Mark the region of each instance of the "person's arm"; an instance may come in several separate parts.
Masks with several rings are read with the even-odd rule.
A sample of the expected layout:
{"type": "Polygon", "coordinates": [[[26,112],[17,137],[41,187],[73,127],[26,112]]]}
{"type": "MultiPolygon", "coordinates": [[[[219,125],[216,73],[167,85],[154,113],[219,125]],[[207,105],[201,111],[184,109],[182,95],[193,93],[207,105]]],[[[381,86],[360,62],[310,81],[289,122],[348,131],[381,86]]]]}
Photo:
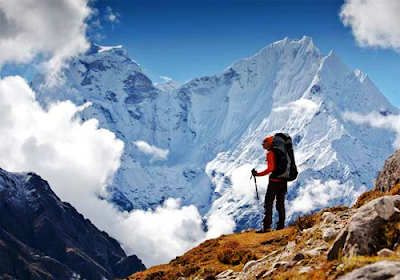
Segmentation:
{"type": "Polygon", "coordinates": [[[274,171],[275,167],[275,156],[273,152],[268,152],[267,155],[267,169],[261,172],[258,172],[256,176],[263,176],[267,175],[273,171],[274,171]]]}

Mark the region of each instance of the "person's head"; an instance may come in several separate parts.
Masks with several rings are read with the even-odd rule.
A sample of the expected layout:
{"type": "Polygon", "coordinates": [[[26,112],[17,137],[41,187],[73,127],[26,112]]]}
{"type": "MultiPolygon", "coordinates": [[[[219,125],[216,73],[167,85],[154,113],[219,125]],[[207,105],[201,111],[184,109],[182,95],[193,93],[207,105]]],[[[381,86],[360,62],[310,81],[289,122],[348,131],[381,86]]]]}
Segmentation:
{"type": "Polygon", "coordinates": [[[273,136],[269,136],[265,137],[262,143],[263,148],[267,150],[270,150],[273,146],[273,136]]]}

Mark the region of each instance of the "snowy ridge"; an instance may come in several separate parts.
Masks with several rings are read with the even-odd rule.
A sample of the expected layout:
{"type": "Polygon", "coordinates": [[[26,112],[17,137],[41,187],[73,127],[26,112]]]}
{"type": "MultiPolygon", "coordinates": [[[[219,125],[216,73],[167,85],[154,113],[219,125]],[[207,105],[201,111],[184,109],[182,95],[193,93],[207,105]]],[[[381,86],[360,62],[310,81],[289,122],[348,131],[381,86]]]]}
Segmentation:
{"type": "MultiPolygon", "coordinates": [[[[343,120],[342,113],[349,111],[364,113],[378,111],[382,114],[390,114],[398,112],[383,96],[368,77],[357,71],[351,70],[332,52],[326,57],[316,48],[311,38],[305,36],[300,40],[283,39],[266,47],[252,57],[239,60],[219,74],[192,79],[184,84],[154,85],[137,63],[131,60],[123,48],[114,48],[100,52],[93,50],[73,61],[65,74],[67,82],[63,87],[54,89],[41,89],[41,76],[34,78],[33,87],[39,92],[38,97],[44,107],[51,101],[69,99],[80,105],[89,100],[94,104],[83,111],[82,118],[98,118],[101,126],[116,133],[117,137],[125,142],[125,152],[122,159],[122,164],[111,187],[115,203],[126,210],[154,208],[169,197],[181,198],[183,205],[194,204],[205,217],[215,213],[227,214],[235,219],[238,230],[258,226],[262,216],[262,201],[255,200],[254,184],[249,178],[251,168],[257,166],[259,170],[265,167],[265,154],[260,145],[264,137],[279,131],[288,132],[294,140],[296,160],[300,171],[299,179],[289,185],[288,202],[288,221],[301,212],[315,210],[337,204],[351,204],[359,193],[367,188],[371,189],[377,172],[392,151],[393,133],[343,120]],[[153,160],[141,151],[135,143],[140,140],[168,152],[166,160],[153,160]]],[[[265,193],[267,178],[259,178],[260,197],[265,193]]]]}

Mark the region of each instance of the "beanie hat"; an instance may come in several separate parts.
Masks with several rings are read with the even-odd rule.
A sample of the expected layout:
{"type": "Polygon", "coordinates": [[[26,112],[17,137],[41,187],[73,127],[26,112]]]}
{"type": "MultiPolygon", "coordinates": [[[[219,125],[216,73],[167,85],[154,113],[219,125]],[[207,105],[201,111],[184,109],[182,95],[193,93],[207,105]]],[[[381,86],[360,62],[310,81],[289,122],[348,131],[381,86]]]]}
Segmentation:
{"type": "Polygon", "coordinates": [[[268,136],[264,138],[264,141],[270,145],[272,145],[272,144],[274,137],[272,136],[268,136]]]}

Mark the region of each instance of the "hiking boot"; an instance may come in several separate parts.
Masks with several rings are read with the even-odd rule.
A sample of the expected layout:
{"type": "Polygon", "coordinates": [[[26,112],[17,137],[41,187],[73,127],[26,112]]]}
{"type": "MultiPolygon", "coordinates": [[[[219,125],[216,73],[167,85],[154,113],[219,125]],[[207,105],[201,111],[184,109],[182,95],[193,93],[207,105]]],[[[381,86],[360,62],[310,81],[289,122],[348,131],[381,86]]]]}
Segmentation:
{"type": "Polygon", "coordinates": [[[255,233],[267,233],[273,231],[271,228],[261,228],[257,230],[256,229],[255,233]]]}
{"type": "Polygon", "coordinates": [[[276,230],[280,230],[284,228],[284,226],[282,225],[277,225],[276,230]]]}

